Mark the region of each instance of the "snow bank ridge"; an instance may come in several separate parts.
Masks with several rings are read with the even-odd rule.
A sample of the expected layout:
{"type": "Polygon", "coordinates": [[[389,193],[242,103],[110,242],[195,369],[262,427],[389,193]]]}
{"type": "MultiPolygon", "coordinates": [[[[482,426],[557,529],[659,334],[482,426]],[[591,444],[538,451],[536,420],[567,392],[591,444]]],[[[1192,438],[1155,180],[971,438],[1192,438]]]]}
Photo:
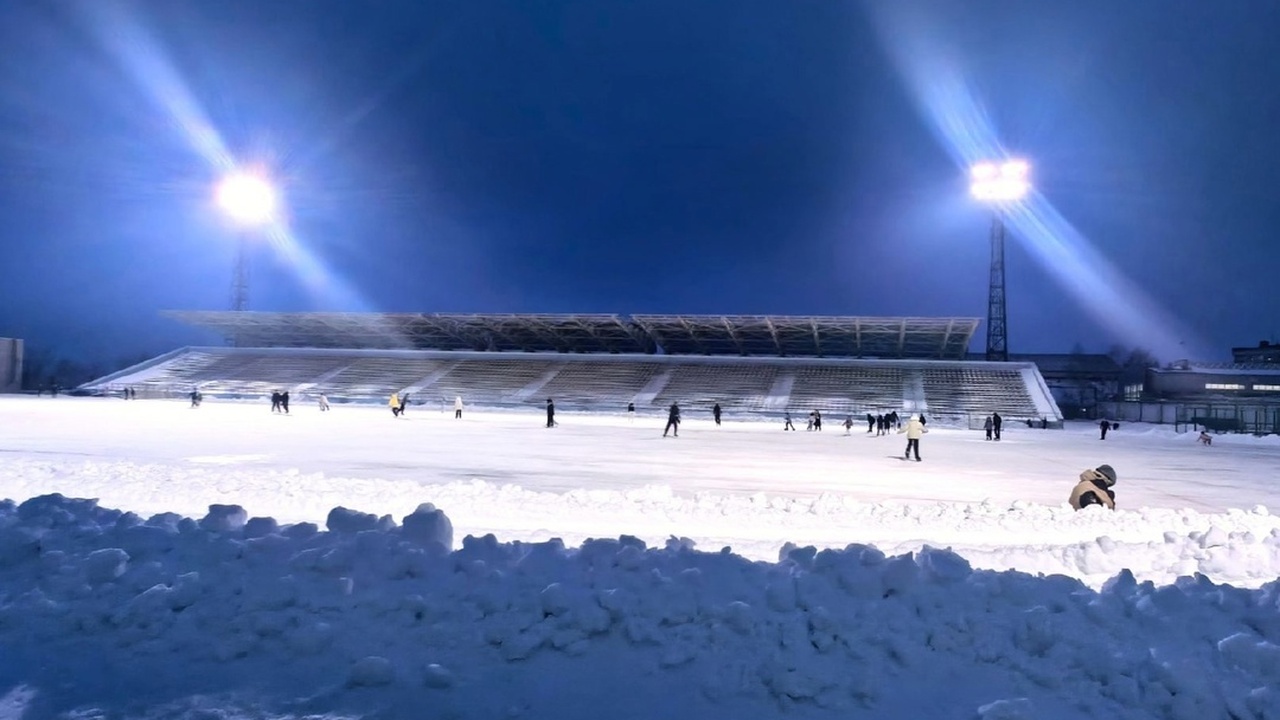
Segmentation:
{"type": "Polygon", "coordinates": [[[1041,717],[1045,708],[1082,717],[1124,717],[1136,710],[1180,720],[1226,717],[1275,720],[1280,701],[1280,582],[1249,591],[1190,576],[1160,588],[1121,571],[1098,593],[1071,578],[973,570],[965,558],[938,548],[889,558],[874,547],[854,545],[839,551],[786,547],[778,563],[754,563],[728,552],[698,553],[687,540],[673,538],[660,550],[627,536],[566,549],[561,542],[501,544],[493,536],[469,537],[453,552],[452,526],[442,511],[426,503],[401,522],[338,507],[329,514],[326,532],[309,523],[282,526],[232,505],[214,505],[200,522],[168,513],[149,518],[99,507],[95,502],[49,495],[0,508],[0,634],[16,659],[4,671],[38,690],[57,687],[55,705],[104,707],[124,696],[133,704],[243,685],[271,668],[279,710],[374,706],[395,717],[419,717],[424,696],[447,717],[538,715],[606,691],[626,717],[697,717],[761,705],[783,714],[799,708],[860,708],[864,717],[930,716],[946,707],[948,687],[987,695],[968,714],[986,720],[1041,717]],[[103,657],[119,676],[97,684],[78,671],[87,657],[103,657]],[[665,676],[694,691],[655,698],[652,684],[665,676]],[[548,682],[546,668],[563,672],[572,666],[573,682],[548,682]]]}

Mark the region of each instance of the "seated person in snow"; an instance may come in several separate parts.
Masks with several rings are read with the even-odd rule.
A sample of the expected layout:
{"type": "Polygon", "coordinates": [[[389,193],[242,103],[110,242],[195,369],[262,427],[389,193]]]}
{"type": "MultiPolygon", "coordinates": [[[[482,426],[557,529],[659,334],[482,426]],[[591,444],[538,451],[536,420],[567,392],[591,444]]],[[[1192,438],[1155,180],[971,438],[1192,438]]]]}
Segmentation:
{"type": "Polygon", "coordinates": [[[1207,432],[1202,430],[1199,434],[1197,441],[1203,444],[1208,445],[1212,445],[1212,438],[1207,432]]]}
{"type": "Polygon", "coordinates": [[[1116,474],[1113,468],[1109,465],[1104,464],[1095,469],[1086,470],[1081,473],[1079,482],[1072,490],[1069,501],[1074,510],[1080,510],[1090,505],[1102,505],[1110,509],[1115,510],[1115,493],[1111,489],[1116,481],[1116,474]]]}

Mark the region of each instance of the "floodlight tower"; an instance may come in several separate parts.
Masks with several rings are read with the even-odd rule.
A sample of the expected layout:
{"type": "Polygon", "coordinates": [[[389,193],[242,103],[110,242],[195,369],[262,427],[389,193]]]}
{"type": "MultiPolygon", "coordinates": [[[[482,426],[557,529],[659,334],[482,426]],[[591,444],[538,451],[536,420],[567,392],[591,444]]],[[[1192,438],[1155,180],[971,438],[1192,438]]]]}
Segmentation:
{"type": "Polygon", "coordinates": [[[238,234],[236,255],[231,290],[231,308],[235,311],[247,310],[249,289],[249,263],[248,259],[250,234],[275,219],[277,208],[276,192],[268,179],[261,174],[249,172],[238,172],[224,178],[216,188],[216,201],[227,216],[237,225],[238,234]]]}
{"type": "Polygon", "coordinates": [[[1014,159],[1001,162],[981,162],[971,168],[971,193],[974,198],[993,207],[993,217],[991,229],[991,258],[989,287],[986,361],[1008,361],[1008,356],[1004,253],[1005,228],[1004,215],[1009,206],[1023,199],[1030,188],[1028,162],[1014,159]]]}

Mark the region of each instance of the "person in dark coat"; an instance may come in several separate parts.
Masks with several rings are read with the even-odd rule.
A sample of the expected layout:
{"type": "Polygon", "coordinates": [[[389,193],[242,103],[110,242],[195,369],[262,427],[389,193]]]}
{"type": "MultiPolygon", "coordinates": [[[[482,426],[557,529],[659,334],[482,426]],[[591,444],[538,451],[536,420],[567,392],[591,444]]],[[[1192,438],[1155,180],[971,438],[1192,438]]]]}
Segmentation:
{"type": "Polygon", "coordinates": [[[985,440],[989,441],[993,440],[994,434],[993,432],[994,428],[994,424],[990,415],[984,421],[983,427],[985,432],[985,440]]]}
{"type": "Polygon", "coordinates": [[[994,441],[999,441],[1001,438],[1001,433],[1003,420],[999,414],[996,411],[992,416],[992,420],[994,436],[994,441]]]}
{"type": "Polygon", "coordinates": [[[271,412],[279,412],[281,400],[281,394],[277,391],[272,393],[271,398],[271,412]]]}
{"type": "Polygon", "coordinates": [[[289,391],[284,391],[281,395],[280,401],[280,405],[284,413],[287,414],[289,413],[289,391]]]}
{"type": "Polygon", "coordinates": [[[1104,464],[1095,469],[1086,470],[1081,473],[1079,481],[1072,491],[1069,500],[1072,507],[1076,510],[1080,510],[1090,505],[1102,505],[1110,509],[1115,510],[1115,493],[1111,488],[1115,485],[1117,477],[1115,470],[1109,465],[1104,464]]]}
{"type": "Polygon", "coordinates": [[[680,423],[680,410],[677,403],[673,402],[669,408],[668,419],[666,426],[664,430],[663,437],[667,437],[668,432],[672,432],[674,437],[678,437],[678,427],[680,423]]]}
{"type": "Polygon", "coordinates": [[[874,415],[870,413],[867,413],[866,418],[868,424],[868,428],[867,433],[870,434],[875,429],[876,419],[874,415]]]}
{"type": "Polygon", "coordinates": [[[795,430],[790,413],[789,411],[784,411],[784,431],[793,431],[795,430]]]}
{"type": "Polygon", "coordinates": [[[1100,433],[1100,439],[1105,440],[1108,432],[1111,428],[1111,423],[1107,420],[1103,420],[1099,423],[1100,433]]]}
{"type": "Polygon", "coordinates": [[[814,430],[817,431],[822,431],[822,418],[820,410],[815,410],[813,414],[814,430]]]}
{"type": "Polygon", "coordinates": [[[721,425],[721,419],[722,411],[720,406],[717,402],[712,408],[714,422],[717,426],[721,425]]]}
{"type": "Polygon", "coordinates": [[[554,418],[555,414],[555,407],[551,398],[548,398],[546,402],[546,427],[551,428],[555,426],[556,422],[554,418]]]}

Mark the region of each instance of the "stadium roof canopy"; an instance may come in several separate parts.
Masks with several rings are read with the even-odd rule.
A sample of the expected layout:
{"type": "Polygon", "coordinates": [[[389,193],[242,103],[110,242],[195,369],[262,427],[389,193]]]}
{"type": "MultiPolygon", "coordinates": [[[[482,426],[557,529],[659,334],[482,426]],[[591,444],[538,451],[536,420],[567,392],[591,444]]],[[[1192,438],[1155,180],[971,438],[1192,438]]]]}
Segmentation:
{"type": "Polygon", "coordinates": [[[167,311],[166,316],[217,332],[243,347],[294,347],[643,354],[823,357],[872,357],[937,359],[963,359],[980,320],[976,318],[901,318],[679,315],[511,315],[229,312],[217,311],[167,311]]]}

